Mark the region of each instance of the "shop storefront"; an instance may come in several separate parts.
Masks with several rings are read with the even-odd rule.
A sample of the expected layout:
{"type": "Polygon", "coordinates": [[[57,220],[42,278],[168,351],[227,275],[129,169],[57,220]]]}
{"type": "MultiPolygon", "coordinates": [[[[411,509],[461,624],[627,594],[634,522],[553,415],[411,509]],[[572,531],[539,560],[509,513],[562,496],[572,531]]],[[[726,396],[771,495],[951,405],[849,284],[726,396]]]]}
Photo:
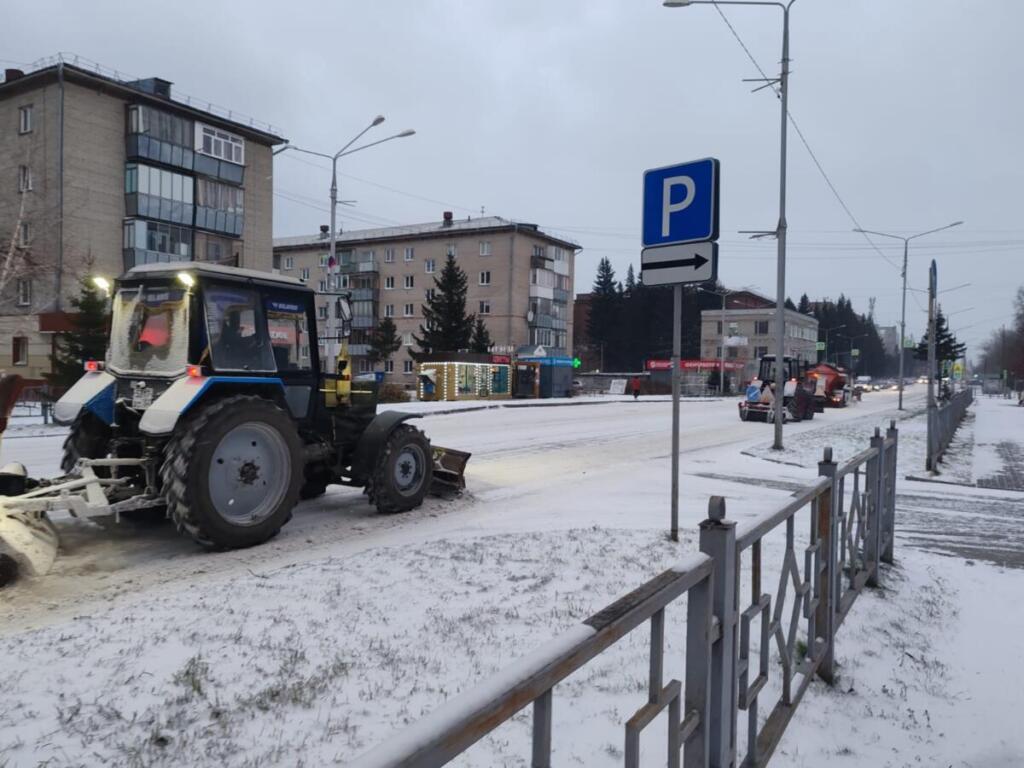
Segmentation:
{"type": "Polygon", "coordinates": [[[435,400],[446,401],[504,398],[511,396],[511,366],[508,356],[468,354],[437,355],[435,360],[425,359],[418,364],[418,394],[420,400],[429,401],[435,400]]]}

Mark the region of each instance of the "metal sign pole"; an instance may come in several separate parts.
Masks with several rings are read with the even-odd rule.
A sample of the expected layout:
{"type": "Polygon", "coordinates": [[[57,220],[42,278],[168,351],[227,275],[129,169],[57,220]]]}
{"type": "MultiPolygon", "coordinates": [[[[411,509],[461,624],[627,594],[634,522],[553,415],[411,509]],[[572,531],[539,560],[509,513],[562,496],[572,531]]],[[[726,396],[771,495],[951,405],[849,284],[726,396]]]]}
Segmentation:
{"type": "Polygon", "coordinates": [[[671,481],[671,529],[670,533],[672,541],[678,541],[679,470],[680,382],[681,334],[681,321],[682,287],[679,283],[673,286],[673,345],[671,362],[672,366],[672,414],[671,481]]]}
{"type": "Polygon", "coordinates": [[[936,331],[935,307],[937,288],[937,269],[935,260],[932,260],[929,275],[928,326],[928,373],[926,471],[935,471],[935,447],[934,436],[936,412],[935,391],[936,345],[935,335],[936,331]]]}

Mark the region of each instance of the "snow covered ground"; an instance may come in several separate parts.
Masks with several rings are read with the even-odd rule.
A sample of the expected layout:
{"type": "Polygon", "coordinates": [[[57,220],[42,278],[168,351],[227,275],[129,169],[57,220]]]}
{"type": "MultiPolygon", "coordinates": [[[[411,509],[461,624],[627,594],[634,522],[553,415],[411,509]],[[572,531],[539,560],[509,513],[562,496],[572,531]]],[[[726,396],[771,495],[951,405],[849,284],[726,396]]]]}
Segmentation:
{"type": "MultiPolygon", "coordinates": [[[[582,404],[583,398],[548,407],[507,407],[439,414],[442,404],[415,404],[425,415],[418,423],[435,443],[472,451],[466,495],[452,503],[431,499],[417,512],[379,517],[353,489],[334,488],[325,498],[302,505],[278,538],[264,547],[224,554],[205,554],[164,525],[107,527],[61,520],[63,551],[53,574],[0,591],[0,652],[7,661],[0,683],[0,765],[317,765],[343,763],[695,550],[696,527],[712,494],[726,496],[729,518],[744,520],[779,507],[796,487],[814,477],[823,446],[832,445],[840,462],[864,448],[874,428],[901,416],[901,470],[923,465],[922,392],[910,389],[906,414],[895,411],[895,393],[870,393],[861,404],[786,427],[787,451],[770,451],[770,425],[739,422],[734,400],[683,403],[681,543],[667,540],[670,408],[664,398],[582,404]]],[[[982,527],[1007,494],[918,483],[897,528],[897,564],[886,573],[886,589],[862,595],[839,636],[840,682],[833,688],[814,683],[771,765],[1007,766],[1024,764],[1024,747],[1013,705],[1023,683],[1024,618],[1013,606],[1024,585],[1024,571],[939,554],[934,528],[965,514],[982,527]]],[[[621,764],[622,724],[645,699],[647,637],[640,629],[555,689],[555,762],[593,766],[621,764]]],[[[5,437],[0,461],[21,460],[39,475],[56,471],[63,432],[26,427],[5,437]]],[[[474,747],[460,765],[527,765],[528,719],[524,713],[474,747]]],[[[684,606],[669,610],[667,675],[681,676],[684,606]]],[[[645,736],[644,764],[657,765],[662,728],[656,741],[645,736]]]]}

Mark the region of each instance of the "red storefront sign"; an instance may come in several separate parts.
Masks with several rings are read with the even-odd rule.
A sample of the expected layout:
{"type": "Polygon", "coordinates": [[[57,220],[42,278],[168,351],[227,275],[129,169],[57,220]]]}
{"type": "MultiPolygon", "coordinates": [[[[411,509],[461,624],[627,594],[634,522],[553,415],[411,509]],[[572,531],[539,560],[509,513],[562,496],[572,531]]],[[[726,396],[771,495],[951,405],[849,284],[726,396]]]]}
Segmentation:
{"type": "MultiPolygon", "coordinates": [[[[740,362],[726,361],[723,363],[716,359],[681,359],[680,364],[680,370],[714,369],[718,369],[720,365],[724,365],[725,370],[731,370],[736,371],[744,369],[745,363],[740,362]]],[[[648,359],[645,366],[647,371],[671,371],[671,361],[666,359],[648,359]]]]}
{"type": "Polygon", "coordinates": [[[511,364],[511,357],[508,355],[491,355],[491,364],[511,364]]]}

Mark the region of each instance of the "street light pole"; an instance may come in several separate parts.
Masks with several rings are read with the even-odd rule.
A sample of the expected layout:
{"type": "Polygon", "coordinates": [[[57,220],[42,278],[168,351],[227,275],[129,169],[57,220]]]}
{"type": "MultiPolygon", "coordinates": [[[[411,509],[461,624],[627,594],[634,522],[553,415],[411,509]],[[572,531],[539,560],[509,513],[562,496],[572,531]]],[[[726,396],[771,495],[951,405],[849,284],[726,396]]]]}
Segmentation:
{"type": "Polygon", "coordinates": [[[905,343],[905,329],[908,257],[909,241],[923,236],[961,225],[964,221],[956,221],[948,225],[909,236],[903,236],[856,228],[853,231],[863,234],[868,234],[902,240],[904,244],[903,260],[901,273],[902,277],[902,290],[899,359],[898,402],[898,410],[903,410],[905,343]]]}
{"type": "MultiPolygon", "coordinates": [[[[337,259],[336,244],[336,213],[338,201],[337,165],[340,158],[394,139],[407,137],[415,134],[415,130],[407,129],[396,134],[352,149],[348,149],[371,129],[385,121],[384,116],[378,115],[373,121],[333,155],[305,149],[288,144],[272,153],[276,155],[290,149],[298,152],[328,159],[332,161],[332,175],[330,191],[330,221],[329,264],[328,269],[334,272],[340,271],[340,266],[337,259]]],[[[335,356],[339,341],[338,336],[327,333],[330,344],[331,356],[335,356]]]]}
{"type": "MultiPolygon", "coordinates": [[[[786,217],[786,187],[789,61],[789,10],[795,0],[784,2],[774,2],[767,0],[662,0],[665,7],[682,7],[696,4],[764,6],[776,6],[783,10],[783,31],[781,73],[778,82],[781,107],[780,120],[780,171],[779,218],[775,233],[777,241],[777,273],[776,328],[776,394],[774,406],[774,438],[773,449],[779,450],[783,449],[783,405],[786,373],[783,361],[785,354],[785,271],[787,222],[786,217]]],[[[770,78],[766,84],[773,84],[777,79],[770,78]]]]}

